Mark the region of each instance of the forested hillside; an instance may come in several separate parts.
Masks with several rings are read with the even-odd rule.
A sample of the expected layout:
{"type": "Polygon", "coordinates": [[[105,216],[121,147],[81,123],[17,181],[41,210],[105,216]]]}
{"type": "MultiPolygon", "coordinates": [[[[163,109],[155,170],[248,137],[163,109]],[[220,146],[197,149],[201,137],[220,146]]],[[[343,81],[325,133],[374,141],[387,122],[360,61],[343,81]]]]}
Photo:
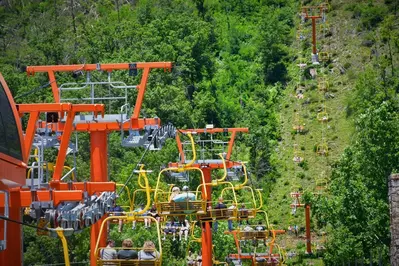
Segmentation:
{"type": "MultiPolygon", "coordinates": [[[[31,65],[74,64],[124,62],[173,61],[173,72],[153,71],[150,76],[143,106],[143,117],[159,116],[163,124],[170,122],[178,128],[201,128],[211,123],[218,127],[250,127],[250,134],[237,137],[234,159],[246,160],[251,174],[250,186],[263,188],[264,203],[274,226],[286,229],[291,224],[304,225],[303,213],[291,216],[289,192],[297,187],[306,192],[304,198],[312,207],[312,229],[318,242],[322,241],[321,232],[326,232],[324,262],[330,265],[366,258],[381,256],[387,263],[390,240],[387,178],[399,166],[398,127],[399,123],[397,94],[399,90],[398,67],[399,35],[398,2],[394,0],[331,0],[327,14],[328,30],[319,46],[329,48],[330,60],[321,66],[328,70],[331,94],[326,101],[330,108],[331,122],[328,129],[329,157],[321,158],[316,155],[315,146],[320,136],[320,125],[315,119],[320,102],[316,95],[317,85],[308,74],[300,84],[308,88],[305,121],[308,131],[300,136],[292,130],[292,121],[296,108],[293,95],[298,83],[297,60],[301,52],[306,62],[311,65],[310,39],[299,44],[296,37],[300,21],[299,11],[302,3],[294,0],[190,0],[129,0],[71,1],[51,0],[40,1],[8,0],[0,2],[0,69],[18,103],[49,102],[53,101],[46,75],[26,76],[25,67],[31,65]],[[292,164],[293,144],[301,136],[300,148],[306,156],[302,165],[292,164]],[[314,195],[315,180],[323,172],[329,184],[322,194],[314,195]]],[[[24,265],[63,263],[60,240],[37,236],[33,229],[24,229],[24,265]]],[[[126,181],[143,153],[144,149],[127,149],[121,147],[119,134],[110,134],[110,180],[122,183],[126,181]]],[[[160,166],[176,160],[178,155],[175,142],[171,139],[161,151],[148,153],[144,160],[146,168],[155,170],[149,181],[154,187],[160,166]]],[[[89,256],[89,229],[69,237],[71,262],[86,262],[89,256]]],[[[187,244],[176,245],[169,239],[163,242],[164,265],[185,265],[187,244]]],[[[79,180],[89,180],[90,157],[87,134],[80,134],[79,139],[80,148],[77,160],[79,180]]],[[[221,231],[214,234],[215,253],[218,260],[223,260],[234,247],[234,242],[221,231]]],[[[139,238],[141,242],[154,233],[140,228],[135,231],[125,229],[121,235],[116,229],[109,234],[119,243],[125,237],[139,238]]],[[[290,235],[281,239],[288,250],[303,254],[304,242],[290,235]]],[[[140,77],[131,77],[126,73],[117,77],[122,81],[136,83],[140,77]]],[[[306,264],[301,255],[287,262],[295,265],[306,264]]],[[[74,81],[74,76],[60,75],[61,81],[74,81]]],[[[321,1],[304,1],[303,5],[319,5],[321,1]]],[[[133,179],[128,185],[132,191],[138,186],[133,179]]],[[[219,227],[228,228],[222,222],[219,227]]],[[[315,263],[323,264],[319,258],[315,263]]]]}

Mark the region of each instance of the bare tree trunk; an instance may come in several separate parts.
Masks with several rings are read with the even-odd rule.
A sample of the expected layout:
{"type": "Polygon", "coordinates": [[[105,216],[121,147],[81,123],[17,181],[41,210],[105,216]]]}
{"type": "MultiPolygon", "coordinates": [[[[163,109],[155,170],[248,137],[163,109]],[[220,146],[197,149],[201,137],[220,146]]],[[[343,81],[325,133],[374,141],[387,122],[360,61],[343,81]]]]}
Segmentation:
{"type": "Polygon", "coordinates": [[[389,178],[389,190],[390,216],[390,226],[391,236],[390,255],[390,259],[391,265],[399,265],[399,174],[392,174],[389,178]]]}
{"type": "Polygon", "coordinates": [[[76,34],[77,32],[75,19],[74,4],[74,0],[70,0],[71,10],[72,21],[73,31],[76,38],[76,34]]]}

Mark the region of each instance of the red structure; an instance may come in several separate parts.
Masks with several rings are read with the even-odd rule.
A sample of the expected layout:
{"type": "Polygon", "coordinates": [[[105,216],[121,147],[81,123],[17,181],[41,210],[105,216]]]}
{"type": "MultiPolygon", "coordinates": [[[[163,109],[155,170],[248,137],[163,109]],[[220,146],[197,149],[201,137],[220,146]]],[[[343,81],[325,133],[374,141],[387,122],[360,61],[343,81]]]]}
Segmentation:
{"type": "MultiPolygon", "coordinates": [[[[32,75],[38,72],[44,72],[48,73],[55,103],[45,104],[23,104],[15,105],[10,92],[3,78],[0,75],[1,89],[0,87],[1,112],[0,141],[6,139],[6,143],[0,142],[0,189],[9,193],[9,203],[4,195],[0,193],[0,212],[9,206],[9,218],[21,222],[21,207],[30,207],[33,202],[50,202],[55,207],[62,201],[73,201],[80,202],[84,200],[84,195],[95,195],[105,191],[114,192],[116,187],[114,182],[108,182],[108,171],[107,136],[110,131],[140,130],[147,126],[160,126],[160,120],[156,118],[152,119],[141,119],[139,117],[150,70],[156,68],[170,70],[173,65],[169,62],[154,62],[150,63],[96,64],[53,66],[35,66],[27,68],[28,75],[32,75]],[[137,96],[131,118],[119,122],[114,116],[106,116],[104,104],[81,104],[61,103],[61,88],[57,85],[56,72],[97,71],[105,71],[109,73],[116,70],[127,70],[136,74],[137,70],[142,70],[141,82],[137,87],[137,96]],[[39,190],[24,189],[27,164],[36,132],[40,127],[59,132],[59,150],[52,178],[48,189],[44,188],[39,190]],[[66,157],[69,141],[73,131],[90,133],[91,169],[90,182],[79,182],[67,183],[61,181],[62,172],[66,157]],[[44,122],[39,123],[39,117],[41,113],[53,113],[58,118],[49,125],[44,122]],[[77,113],[92,113],[93,120],[80,122],[76,118],[77,113]],[[30,114],[24,137],[22,127],[19,119],[25,114],[30,114]]],[[[0,265],[22,265],[22,246],[21,225],[13,223],[7,223],[7,247],[0,255],[0,265]]],[[[98,236],[101,222],[106,217],[102,217],[93,224],[91,232],[91,265],[96,265],[94,250],[97,238],[100,237],[100,242],[105,246],[106,235],[98,236]]],[[[5,230],[4,224],[0,224],[0,233],[5,230]]]]}
{"type": "Polygon", "coordinates": [[[324,5],[320,5],[318,6],[305,6],[301,8],[302,10],[302,18],[303,20],[307,19],[311,19],[312,21],[312,59],[313,63],[317,63],[318,61],[317,51],[316,40],[316,21],[317,19],[321,19],[325,16],[326,6],[324,5]]]}
{"type": "Polygon", "coordinates": [[[225,232],[225,234],[229,234],[233,235],[238,253],[236,254],[229,254],[229,259],[236,260],[243,260],[250,261],[252,266],[257,266],[257,259],[265,259],[262,265],[273,266],[281,265],[282,258],[282,254],[274,252],[276,235],[285,234],[285,230],[276,230],[254,231],[245,231],[235,230],[230,232],[225,232]],[[268,245],[269,245],[268,252],[266,253],[242,253],[241,249],[240,240],[248,240],[248,239],[257,241],[259,240],[266,241],[267,238],[271,238],[271,240],[268,245]]]}
{"type": "Polygon", "coordinates": [[[306,253],[308,254],[312,254],[311,241],[310,216],[310,205],[301,203],[300,200],[302,193],[296,191],[290,193],[291,197],[294,198],[294,203],[290,205],[290,207],[296,210],[296,208],[300,207],[304,207],[305,208],[306,236],[306,253]]]}
{"type": "MultiPolygon", "coordinates": [[[[179,133],[204,134],[208,134],[212,135],[218,133],[230,134],[230,139],[227,145],[227,154],[225,155],[226,165],[226,169],[231,168],[234,166],[240,166],[240,164],[230,160],[236,135],[240,132],[244,133],[248,133],[248,128],[208,128],[206,129],[193,129],[179,130],[176,138],[181,160],[179,163],[173,163],[169,164],[169,167],[178,167],[186,162],[184,148],[180,138],[179,133]]],[[[207,202],[211,202],[212,190],[212,185],[211,187],[212,179],[211,174],[213,169],[223,169],[224,166],[221,160],[213,160],[211,159],[199,158],[190,166],[193,167],[199,168],[203,171],[205,184],[204,186],[207,192],[207,202]]],[[[206,221],[202,223],[203,228],[202,233],[202,266],[209,266],[213,265],[212,234],[211,222],[206,221]]]]}

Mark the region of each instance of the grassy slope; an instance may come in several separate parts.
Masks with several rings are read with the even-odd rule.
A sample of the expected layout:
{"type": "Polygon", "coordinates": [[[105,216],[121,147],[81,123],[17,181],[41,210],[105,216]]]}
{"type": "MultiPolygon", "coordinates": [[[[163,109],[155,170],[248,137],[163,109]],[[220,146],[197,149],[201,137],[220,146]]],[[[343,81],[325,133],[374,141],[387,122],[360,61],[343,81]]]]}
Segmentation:
{"type": "MultiPolygon", "coordinates": [[[[352,1],[337,0],[331,2],[332,10],[328,13],[327,20],[332,34],[328,37],[319,39],[319,47],[329,48],[332,59],[327,76],[330,84],[329,92],[334,94],[334,98],[326,100],[327,110],[331,119],[325,132],[329,148],[329,157],[318,156],[314,151],[314,146],[321,141],[322,125],[316,120],[317,111],[321,104],[322,95],[316,88],[310,89],[318,84],[315,80],[306,80],[305,100],[310,100],[309,104],[301,106],[301,116],[309,132],[304,135],[296,135],[292,133],[294,113],[299,108],[293,91],[298,81],[293,81],[286,89],[280,105],[280,122],[282,138],[277,151],[278,162],[281,166],[281,178],[277,182],[270,196],[268,208],[272,223],[277,224],[279,228],[286,228],[290,225],[297,224],[304,227],[304,217],[302,209],[298,211],[295,217],[291,215],[290,204],[292,200],[289,195],[292,189],[299,186],[306,190],[315,191],[316,180],[324,171],[329,178],[331,171],[331,164],[337,160],[350,142],[354,130],[352,117],[348,116],[347,105],[353,95],[354,86],[357,76],[370,61],[371,48],[360,45],[366,33],[357,31],[359,20],[352,18],[352,12],[345,9],[346,5],[352,1]],[[308,171],[293,162],[293,147],[296,142],[303,150],[303,156],[308,166],[308,171]],[[343,66],[346,70],[344,74],[339,71],[343,66]]],[[[297,244],[305,242],[287,235],[282,238],[282,244],[288,250],[298,247],[303,251],[303,244],[297,244]]],[[[289,68],[292,80],[298,80],[298,68],[293,61],[289,68]]],[[[291,47],[293,60],[298,53],[299,44],[297,40],[291,47]]],[[[309,66],[311,57],[309,48],[304,56],[309,66]]],[[[310,37],[310,23],[304,27],[308,32],[306,36],[310,37]]],[[[324,241],[321,237],[315,236],[315,242],[324,241]]],[[[315,234],[319,231],[315,229],[315,234]]]]}

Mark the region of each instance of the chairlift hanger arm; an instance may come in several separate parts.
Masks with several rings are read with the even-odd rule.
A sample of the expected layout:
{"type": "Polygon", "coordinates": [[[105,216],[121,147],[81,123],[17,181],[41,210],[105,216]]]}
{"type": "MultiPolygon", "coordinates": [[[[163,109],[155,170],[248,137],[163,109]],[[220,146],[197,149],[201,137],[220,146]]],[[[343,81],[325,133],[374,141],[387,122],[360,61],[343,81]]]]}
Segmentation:
{"type": "Polygon", "coordinates": [[[144,182],[145,184],[143,189],[145,189],[146,195],[146,206],[141,210],[137,212],[134,212],[135,215],[141,215],[147,212],[147,210],[149,210],[151,203],[151,198],[150,194],[151,192],[151,188],[148,181],[148,178],[145,171],[142,169],[144,169],[144,165],[142,165],[139,172],[139,180],[141,180],[141,176],[144,180],[144,182]]]}
{"type": "MultiPolygon", "coordinates": [[[[248,133],[250,129],[246,128],[205,128],[201,129],[186,129],[178,130],[176,136],[176,140],[181,159],[181,163],[184,163],[185,159],[183,148],[183,145],[180,138],[179,133],[182,134],[205,134],[226,133],[231,133],[230,139],[228,145],[228,150],[226,156],[226,160],[230,160],[230,159],[232,152],[236,134],[237,132],[248,133]]],[[[218,167],[213,167],[216,168],[220,168],[218,167]]]]}

